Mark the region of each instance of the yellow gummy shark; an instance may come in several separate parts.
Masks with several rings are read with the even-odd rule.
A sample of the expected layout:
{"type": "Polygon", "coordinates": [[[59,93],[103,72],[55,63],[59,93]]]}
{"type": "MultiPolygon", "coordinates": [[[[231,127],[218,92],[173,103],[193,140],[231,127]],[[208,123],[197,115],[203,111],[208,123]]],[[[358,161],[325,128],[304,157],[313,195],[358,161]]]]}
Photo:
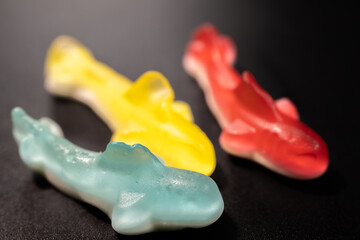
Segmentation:
{"type": "Polygon", "coordinates": [[[106,123],[114,133],[111,140],[131,144],[139,143],[146,146],[154,153],[163,159],[166,165],[198,172],[209,175],[214,171],[216,163],[213,145],[207,137],[198,126],[194,124],[191,109],[187,103],[179,101],[174,101],[174,93],[168,81],[161,73],[154,71],[146,72],[134,82],[95,59],[90,51],[76,40],[68,36],[60,36],[54,40],[48,51],[45,66],[45,87],[51,93],[56,95],[75,99],[91,107],[106,123]]]}

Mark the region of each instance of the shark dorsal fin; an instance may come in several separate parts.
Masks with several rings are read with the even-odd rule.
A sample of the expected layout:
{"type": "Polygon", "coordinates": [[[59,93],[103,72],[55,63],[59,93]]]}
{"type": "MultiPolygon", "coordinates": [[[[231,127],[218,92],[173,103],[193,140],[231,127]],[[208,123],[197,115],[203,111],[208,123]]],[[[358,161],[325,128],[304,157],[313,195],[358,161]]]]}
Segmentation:
{"type": "Polygon", "coordinates": [[[162,162],[144,146],[140,144],[128,145],[124,143],[120,142],[110,142],[107,146],[105,151],[102,154],[99,161],[99,166],[104,169],[112,171],[131,172],[137,169],[142,168],[147,168],[149,172],[154,166],[163,166],[162,162]]]}
{"type": "Polygon", "coordinates": [[[256,81],[253,75],[249,71],[244,71],[242,75],[242,81],[239,87],[235,90],[240,100],[238,101],[250,112],[251,112],[257,116],[268,120],[269,121],[276,121],[282,118],[279,113],[274,101],[270,95],[262,89],[256,81]]]}
{"type": "Polygon", "coordinates": [[[139,77],[136,81],[127,91],[124,96],[131,102],[134,104],[142,104],[150,106],[160,106],[164,105],[169,104],[173,101],[174,97],[174,93],[168,81],[161,73],[154,71],[148,71],[139,77]]]}

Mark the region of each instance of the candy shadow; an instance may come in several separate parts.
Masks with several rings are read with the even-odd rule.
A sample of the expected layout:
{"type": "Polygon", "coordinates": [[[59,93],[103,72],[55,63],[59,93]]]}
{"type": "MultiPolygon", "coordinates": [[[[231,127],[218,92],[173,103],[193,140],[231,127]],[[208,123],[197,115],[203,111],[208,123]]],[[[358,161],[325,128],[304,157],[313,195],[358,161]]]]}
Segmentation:
{"type": "Polygon", "coordinates": [[[57,122],[63,131],[66,139],[75,144],[87,149],[94,151],[104,151],[110,140],[112,134],[110,130],[98,115],[97,115],[87,106],[79,102],[64,98],[52,97],[50,111],[51,115],[50,117],[57,122]]]}
{"type": "Polygon", "coordinates": [[[288,186],[289,188],[296,189],[302,192],[315,194],[326,195],[339,195],[347,189],[347,182],[344,176],[343,176],[335,169],[330,165],[326,173],[318,178],[311,180],[298,180],[289,178],[273,172],[266,168],[250,160],[229,155],[228,159],[229,159],[231,163],[238,167],[259,175],[259,178],[264,178],[262,177],[270,178],[279,183],[288,186]]]}
{"type": "Polygon", "coordinates": [[[218,164],[218,165],[213,173],[210,177],[215,181],[219,189],[220,190],[221,190],[225,189],[228,183],[227,177],[222,168],[223,167],[218,164]]]}
{"type": "Polygon", "coordinates": [[[275,179],[287,185],[288,187],[295,188],[300,191],[310,193],[324,195],[338,195],[342,193],[346,190],[348,185],[346,180],[340,173],[330,166],[326,173],[322,176],[316,179],[303,181],[296,180],[283,177],[276,176],[275,179]]]}
{"type": "Polygon", "coordinates": [[[44,178],[44,176],[38,173],[33,172],[32,176],[33,180],[38,188],[42,189],[46,189],[53,188],[53,187],[49,181],[44,178]]]}

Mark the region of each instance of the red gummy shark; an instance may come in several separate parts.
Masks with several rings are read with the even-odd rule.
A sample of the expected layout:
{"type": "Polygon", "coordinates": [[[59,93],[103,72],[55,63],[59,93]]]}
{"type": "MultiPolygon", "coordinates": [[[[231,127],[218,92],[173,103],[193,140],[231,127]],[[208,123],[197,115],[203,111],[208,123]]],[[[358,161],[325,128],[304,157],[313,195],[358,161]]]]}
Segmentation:
{"type": "Polygon", "coordinates": [[[220,35],[215,27],[210,24],[204,24],[195,30],[186,50],[183,60],[183,64],[186,72],[196,79],[198,83],[205,93],[207,104],[221,126],[223,130],[220,136],[220,143],[225,152],[241,157],[248,158],[280,174],[297,179],[312,179],[320,176],[327,170],[329,162],[327,146],[320,136],[300,121],[296,107],[289,99],[284,98],[274,101],[270,95],[260,87],[251,73],[247,71],[240,74],[232,67],[236,57],[235,45],[229,37],[220,35]]]}

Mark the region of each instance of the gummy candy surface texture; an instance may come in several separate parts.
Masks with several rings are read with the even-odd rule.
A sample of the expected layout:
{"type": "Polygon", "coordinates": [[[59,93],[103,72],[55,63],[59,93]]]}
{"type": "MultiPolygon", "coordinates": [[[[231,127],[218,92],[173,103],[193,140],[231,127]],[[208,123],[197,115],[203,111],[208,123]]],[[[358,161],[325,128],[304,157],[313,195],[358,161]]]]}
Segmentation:
{"type": "Polygon", "coordinates": [[[195,30],[185,52],[183,63],[186,72],[195,78],[205,93],[207,104],[223,129],[220,138],[220,144],[224,150],[234,155],[251,159],[276,172],[286,176],[298,179],[311,179],[321,176],[326,170],[329,164],[327,147],[322,138],[307,126],[299,121],[298,113],[294,104],[288,98],[282,98],[276,101],[258,85],[253,75],[246,71],[240,74],[232,66],[236,57],[236,50],[234,44],[230,38],[219,34],[215,27],[210,24],[204,24],[195,30]]]}
{"type": "Polygon", "coordinates": [[[139,234],[149,232],[159,228],[171,230],[187,227],[204,227],[216,221],[223,212],[223,201],[216,183],[209,177],[199,173],[165,166],[163,162],[145,147],[139,144],[129,145],[119,142],[110,142],[103,153],[89,151],[76,146],[60,136],[59,126],[51,120],[37,121],[28,116],[20,107],[12,110],[13,130],[13,135],[19,147],[20,156],[28,167],[44,175],[55,186],[66,193],[72,196],[95,206],[105,212],[111,219],[113,228],[118,232],[124,234],[139,234]]]}
{"type": "Polygon", "coordinates": [[[162,158],[168,166],[190,170],[209,175],[213,172],[216,164],[214,150],[211,142],[198,126],[194,125],[191,109],[185,102],[174,101],[174,93],[167,79],[161,73],[153,71],[144,73],[135,83],[96,60],[92,55],[90,51],[73,38],[66,36],[59,36],[52,44],[48,52],[45,67],[45,88],[53,94],[75,99],[89,106],[104,120],[114,133],[111,141],[120,141],[129,144],[135,144],[139,143],[147,147],[151,151],[162,158]]]}

